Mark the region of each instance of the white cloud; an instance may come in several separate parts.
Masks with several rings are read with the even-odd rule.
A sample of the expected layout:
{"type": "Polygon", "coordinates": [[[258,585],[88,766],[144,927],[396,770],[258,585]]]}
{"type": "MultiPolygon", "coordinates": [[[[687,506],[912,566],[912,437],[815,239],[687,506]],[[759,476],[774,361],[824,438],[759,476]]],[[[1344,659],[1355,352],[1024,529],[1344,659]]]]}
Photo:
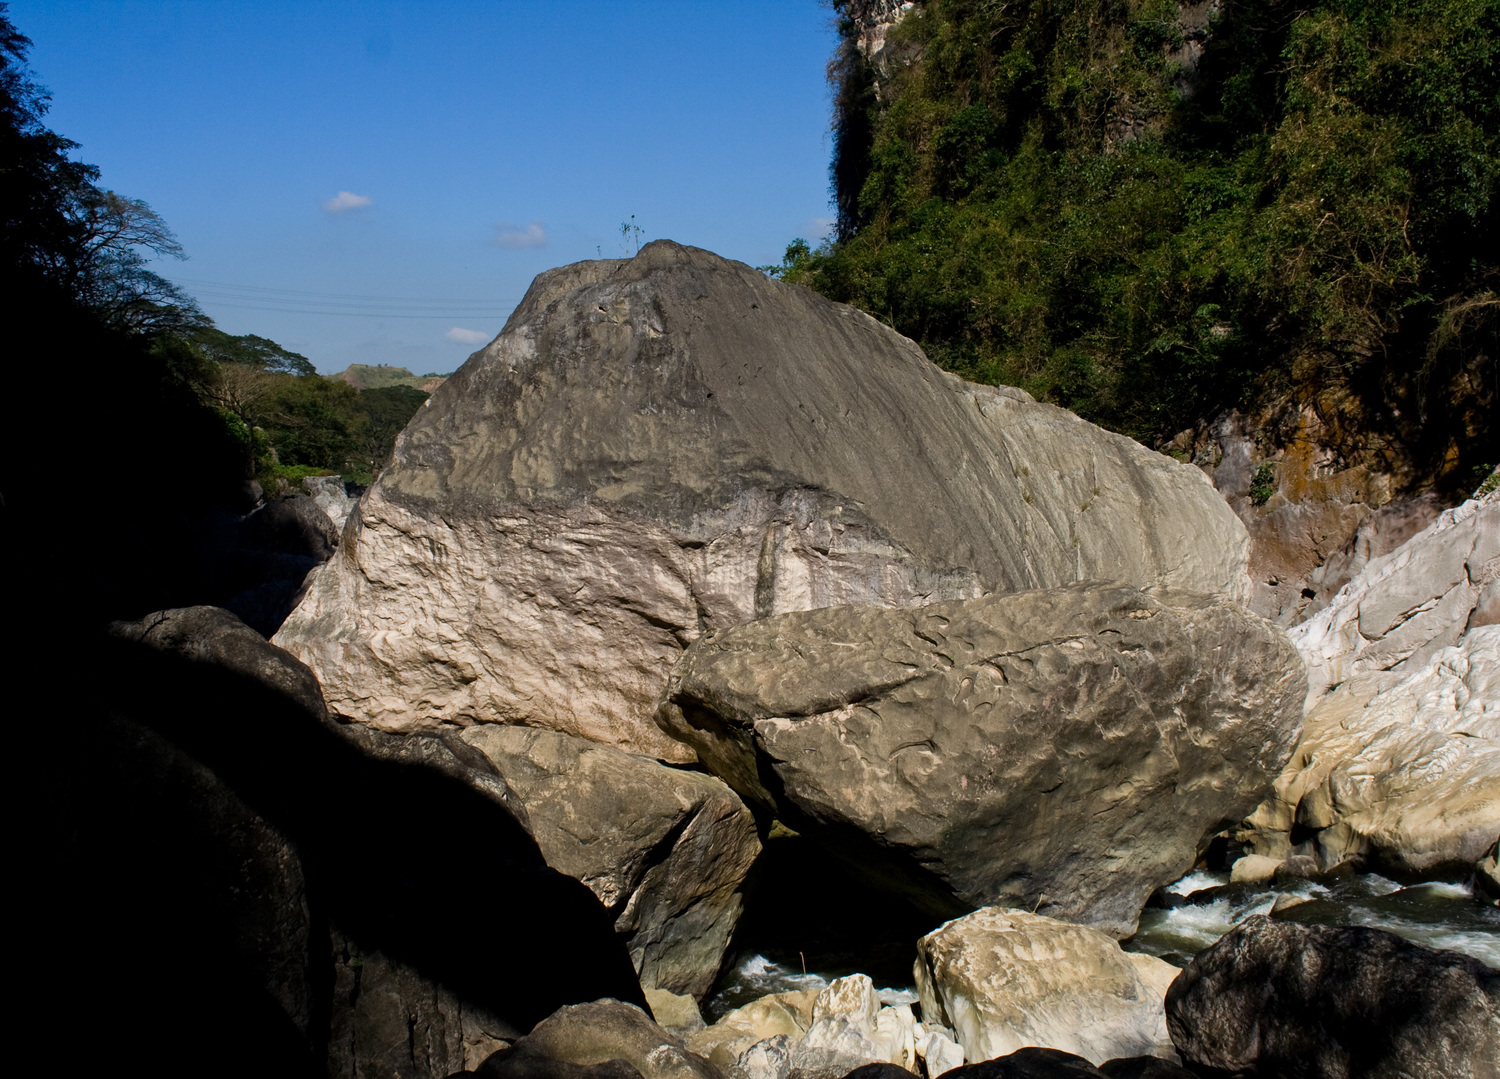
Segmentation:
{"type": "Polygon", "coordinates": [[[372,200],[368,197],[341,190],[335,197],[322,203],[322,209],[331,214],[341,214],[356,209],[372,205],[372,200]]]}
{"type": "Polygon", "coordinates": [[[494,242],[495,246],[508,249],[539,248],[547,246],[548,238],[541,222],[533,222],[523,230],[513,224],[502,224],[497,227],[494,242]]]}
{"type": "Polygon", "coordinates": [[[468,345],[477,345],[486,343],[491,339],[491,335],[482,332],[456,327],[448,329],[444,335],[447,340],[468,345]]]}

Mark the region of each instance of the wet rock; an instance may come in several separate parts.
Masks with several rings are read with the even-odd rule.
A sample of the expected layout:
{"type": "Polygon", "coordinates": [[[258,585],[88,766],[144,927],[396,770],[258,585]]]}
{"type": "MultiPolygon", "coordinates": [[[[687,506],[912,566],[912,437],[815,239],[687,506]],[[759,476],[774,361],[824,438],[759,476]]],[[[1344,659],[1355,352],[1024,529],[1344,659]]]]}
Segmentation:
{"type": "Polygon", "coordinates": [[[1474,876],[1474,886],[1476,898],[1500,907],[1500,841],[1496,841],[1475,865],[1474,876]]]}
{"type": "Polygon", "coordinates": [[[1282,863],[1279,859],[1257,855],[1247,855],[1237,860],[1231,868],[1231,883],[1260,883],[1270,881],[1275,875],[1282,863]]]}
{"type": "Polygon", "coordinates": [[[694,644],[676,671],[664,723],[739,793],[892,887],[904,888],[942,918],[992,902],[1093,924],[1121,937],[1132,933],[1145,898],[1192,866],[1205,832],[1257,803],[1297,737],[1303,691],[1298,657],[1280,630],[1236,607],[1194,594],[1093,584],[897,610],[843,607],[766,618],[694,644]]]}
{"type": "Polygon", "coordinates": [[[1252,1070],[1258,1074],[1293,1074],[1318,1079],[1394,1079],[1399,1076],[1442,1076],[1446,1079],[1479,1079],[1494,1076],[1500,1056],[1500,973],[1469,957],[1422,947],[1380,930],[1300,925],[1259,916],[1247,920],[1191,962],[1167,993],[1166,1012],[1172,1039],[1187,1064],[1233,1072],[1252,1070]]]}
{"type": "Polygon", "coordinates": [[[1123,952],[1114,940],[1094,930],[1021,911],[988,908],[949,923],[918,941],[916,977],[923,1015],[952,1027],[969,1060],[986,1061],[1028,1046],[1045,1046],[1099,1061],[1123,1056],[1172,1054],[1162,1006],[1163,995],[1178,971],[1155,957],[1123,952]]]}
{"type": "Polygon", "coordinates": [[[1245,530],[1198,472],[1010,388],[972,386],[938,370],[914,344],[864,314],[706,252],[660,240],[630,260],[584,262],[540,275],[501,335],[439,388],[398,439],[391,464],[362,499],[342,550],[276,638],[317,671],[336,713],[388,731],[494,722],[547,728],[681,763],[693,756],[652,721],[673,665],[695,639],[758,617],[837,604],[912,607],[943,599],[1107,579],[1245,597],[1245,530]]]}

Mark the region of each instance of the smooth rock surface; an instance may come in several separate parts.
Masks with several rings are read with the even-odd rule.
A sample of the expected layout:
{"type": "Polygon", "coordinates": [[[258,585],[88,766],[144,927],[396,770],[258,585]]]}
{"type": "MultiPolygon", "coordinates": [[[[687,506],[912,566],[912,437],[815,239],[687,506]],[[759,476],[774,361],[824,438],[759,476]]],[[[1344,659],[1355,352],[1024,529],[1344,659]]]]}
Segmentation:
{"type": "Polygon", "coordinates": [[[812,989],[770,994],[730,1012],[714,1024],[686,1038],[687,1047],[725,1069],[735,1064],[742,1055],[756,1044],[773,1039],[786,1037],[788,1049],[801,1039],[813,1022],[813,1007],[820,990],[812,989]]]}
{"type": "Polygon", "coordinates": [[[716,976],[742,907],[741,885],[761,847],[753,817],[738,796],[720,780],[557,732],[487,724],[464,729],[462,740],[485,755],[524,810],[524,818],[550,866],[586,883],[615,918],[616,930],[624,937],[643,986],[695,997],[706,995],[716,976]]]}
{"type": "Polygon", "coordinates": [[[1449,1079],[1491,1079],[1500,1074],[1500,971],[1457,953],[1430,950],[1379,930],[1299,925],[1257,916],[1240,925],[1188,964],[1167,995],[1166,1012],[1173,1041],[1187,1063],[1234,1072],[1252,1068],[1256,1074],[1287,1074],[1319,1079],[1391,1079],[1436,1075],[1449,1079]]]}
{"type": "Polygon", "coordinates": [[[1177,971],[1161,959],[1122,951],[1117,942],[1098,931],[1022,911],[988,907],[939,928],[919,941],[915,975],[924,1016],[952,1027],[969,1061],[986,1061],[1032,1045],[1057,1049],[1100,1063],[1113,1058],[1152,1054],[1169,1057],[1172,1053],[1161,1000],[1177,971]]]}
{"type": "Polygon", "coordinates": [[[900,610],[844,607],[772,617],[726,631],[693,646],[678,668],[663,721],[743,796],[867,870],[877,869],[885,885],[905,888],[943,917],[988,904],[1012,906],[1098,926],[1122,938],[1132,933],[1147,896],[1191,867],[1204,834],[1259,803],[1297,738],[1304,689],[1298,656],[1281,630],[1237,607],[1189,593],[1090,584],[900,610]]]}
{"type": "Polygon", "coordinates": [[[1500,499],[1494,494],[1443,513],[1430,527],[1387,556],[1372,561],[1323,612],[1290,633],[1309,664],[1310,689],[1302,742],[1274,784],[1274,794],[1248,819],[1240,837],[1259,854],[1280,858],[1293,854],[1311,856],[1322,870],[1352,859],[1402,874],[1430,874],[1471,866],[1500,832],[1500,627],[1487,623],[1484,598],[1500,579],[1500,499]]]}
{"type": "Polygon", "coordinates": [[[439,388],[397,441],[392,461],[352,516],[346,543],[276,638],[318,672],[335,712],[389,731],[494,721],[544,727],[679,762],[692,756],[651,721],[670,672],[683,650],[705,633],[762,616],[839,604],[914,606],[942,599],[1108,578],[1246,598],[1246,532],[1200,473],[1012,389],[972,386],[940,371],[910,342],[862,313],[703,251],[659,240],[631,259],[580,263],[540,275],[500,336],[439,388]]]}

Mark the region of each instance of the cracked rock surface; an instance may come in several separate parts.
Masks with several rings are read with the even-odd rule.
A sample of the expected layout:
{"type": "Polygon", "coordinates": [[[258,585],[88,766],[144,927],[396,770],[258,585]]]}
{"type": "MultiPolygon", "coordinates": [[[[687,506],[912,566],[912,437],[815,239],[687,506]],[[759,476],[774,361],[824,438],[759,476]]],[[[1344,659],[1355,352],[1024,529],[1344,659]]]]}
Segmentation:
{"type": "Polygon", "coordinates": [[[652,721],[670,672],[684,650],[702,635],[756,618],[832,605],[896,607],[1105,578],[1246,598],[1247,533],[1201,473],[1013,389],[973,386],[937,369],[914,343],[863,314],[704,251],[659,240],[631,259],[579,263],[540,275],[500,336],[439,388],[398,440],[392,462],[352,514],[337,556],[319,573],[275,640],[317,671],[330,707],[345,717],[389,732],[491,722],[546,728],[681,763],[693,756],[652,721]]]}
{"type": "Polygon", "coordinates": [[[1149,893],[1189,869],[1205,833],[1239,817],[1262,799],[1298,738],[1306,676],[1284,632],[1238,606],[1195,593],[1092,583],[906,609],[840,607],[783,615],[727,630],[690,648],[676,673],[662,721],[745,797],[936,911],[1007,905],[1129,936],[1149,893]]]}

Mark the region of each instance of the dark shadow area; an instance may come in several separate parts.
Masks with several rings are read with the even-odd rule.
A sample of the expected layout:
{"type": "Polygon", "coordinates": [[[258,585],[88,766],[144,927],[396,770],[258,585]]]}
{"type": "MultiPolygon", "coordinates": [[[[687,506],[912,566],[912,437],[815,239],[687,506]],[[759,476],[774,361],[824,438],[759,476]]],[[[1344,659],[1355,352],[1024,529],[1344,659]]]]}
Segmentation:
{"type": "Polygon", "coordinates": [[[911,986],[918,939],[943,921],[891,892],[878,889],[821,845],[798,834],[769,838],[746,886],[745,910],[729,949],[723,973],[705,1002],[705,1018],[711,1022],[762,994],[796,987],[743,975],[741,966],[758,955],[794,975],[806,971],[829,979],[854,973],[867,973],[880,988],[911,986]]]}
{"type": "Polygon", "coordinates": [[[223,1073],[268,1076],[324,1074],[333,976],[330,934],[408,966],[469,1005],[523,1032],[561,1005],[611,996],[646,1006],[633,970],[604,910],[586,886],[547,867],[531,837],[499,803],[434,768],[378,759],[366,754],[303,701],[224,667],[87,632],[12,651],[11,691],[42,706],[11,712],[22,728],[13,744],[22,851],[23,961],[30,1038],[75,1060],[104,1059],[139,1065],[152,1074],[223,1073]]]}

